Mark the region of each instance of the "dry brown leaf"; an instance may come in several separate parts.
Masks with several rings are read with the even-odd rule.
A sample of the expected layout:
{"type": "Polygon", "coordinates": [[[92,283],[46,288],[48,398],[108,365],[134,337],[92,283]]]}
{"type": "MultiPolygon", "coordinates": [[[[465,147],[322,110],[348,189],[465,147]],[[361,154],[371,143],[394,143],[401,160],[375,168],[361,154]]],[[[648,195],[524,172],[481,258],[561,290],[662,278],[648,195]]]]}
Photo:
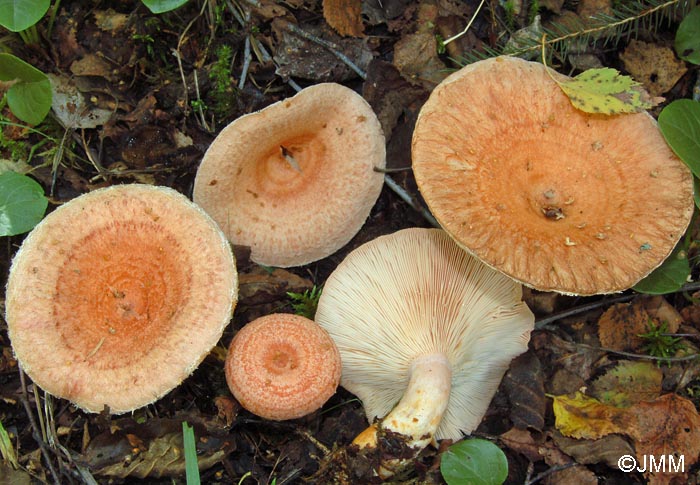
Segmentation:
{"type": "Polygon", "coordinates": [[[663,373],[659,367],[650,362],[620,361],[617,365],[595,380],[590,386],[588,391],[590,395],[598,399],[605,404],[621,407],[627,407],[642,401],[651,401],[657,398],[661,393],[662,389],[663,373]]]}
{"type": "Polygon", "coordinates": [[[503,379],[503,388],[511,404],[510,419],[517,428],[530,428],[540,431],[544,428],[544,418],[546,407],[546,399],[544,389],[544,379],[541,364],[535,352],[527,352],[513,360],[503,379]]]}
{"type": "Polygon", "coordinates": [[[440,59],[437,53],[437,40],[431,32],[421,32],[405,36],[395,44],[393,64],[407,81],[413,84],[418,84],[426,87],[433,88],[449,74],[444,63],[440,59]]]}
{"type": "Polygon", "coordinates": [[[620,457],[626,455],[634,455],[634,449],[628,441],[620,435],[614,434],[609,435],[596,440],[578,439],[566,437],[555,431],[552,435],[554,442],[563,452],[572,457],[577,463],[586,464],[593,464],[604,463],[613,468],[617,468],[620,457]]]}
{"type": "Polygon", "coordinates": [[[530,431],[514,427],[499,436],[499,441],[505,445],[508,448],[527,457],[530,461],[534,462],[542,460],[543,456],[540,451],[542,444],[536,441],[530,431]]]}
{"type": "Polygon", "coordinates": [[[599,482],[595,474],[585,466],[572,466],[554,472],[547,476],[543,482],[547,485],[568,485],[572,484],[581,485],[597,485],[599,482]]]}
{"type": "Polygon", "coordinates": [[[639,81],[652,96],[659,96],[669,91],[687,71],[686,67],[684,62],[676,58],[674,51],[670,48],[632,39],[626,49],[620,55],[626,69],[635,80],[639,81]]]}
{"type": "Polygon", "coordinates": [[[641,300],[642,304],[649,315],[656,323],[667,323],[667,328],[669,333],[676,333],[683,322],[682,316],[674,306],[668,303],[664,297],[659,295],[660,296],[655,296],[647,297],[641,300]]]}
{"type": "Polygon", "coordinates": [[[327,23],[342,36],[362,37],[364,28],[361,16],[362,6],[360,0],[323,0],[323,15],[327,23]]]}
{"type": "Polygon", "coordinates": [[[649,331],[650,317],[639,300],[632,303],[622,303],[614,305],[607,310],[600,318],[598,322],[598,333],[600,342],[603,347],[619,351],[638,351],[642,349],[644,345],[644,340],[638,336],[649,331]]]}
{"type": "MultiPolygon", "coordinates": [[[[553,406],[556,422],[556,427],[563,435],[575,438],[583,438],[596,439],[612,433],[625,434],[633,439],[637,463],[642,467],[644,458],[653,456],[659,459],[674,455],[678,461],[682,454],[685,471],[696,463],[700,454],[700,416],[692,402],[676,394],[667,394],[652,401],[640,402],[628,408],[618,408],[604,404],[578,392],[574,397],[564,396],[554,396],[553,406]]],[[[652,483],[669,483],[678,479],[682,473],[663,473],[669,471],[669,466],[659,472],[646,470],[652,483]]]]}
{"type": "Polygon", "coordinates": [[[667,394],[653,401],[640,403],[628,409],[631,424],[625,432],[635,440],[635,448],[638,457],[645,455],[666,456],[670,454],[684,455],[685,466],[686,470],[696,463],[700,454],[700,417],[693,403],[689,400],[674,394],[667,394]]]}

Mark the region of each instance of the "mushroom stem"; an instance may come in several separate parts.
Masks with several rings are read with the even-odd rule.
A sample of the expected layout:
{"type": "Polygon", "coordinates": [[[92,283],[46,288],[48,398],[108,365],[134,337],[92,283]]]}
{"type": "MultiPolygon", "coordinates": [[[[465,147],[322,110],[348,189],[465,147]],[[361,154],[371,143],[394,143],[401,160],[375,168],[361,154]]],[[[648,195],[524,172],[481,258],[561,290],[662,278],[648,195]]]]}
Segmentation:
{"type": "MultiPolygon", "coordinates": [[[[357,436],[353,442],[361,448],[377,447],[379,428],[406,436],[405,445],[419,451],[431,443],[448,405],[451,387],[452,369],[447,357],[442,352],[420,356],[411,362],[408,385],[401,400],[381,422],[373,424],[357,436]]],[[[385,479],[395,473],[391,470],[403,465],[407,459],[383,462],[379,474],[385,479]]]]}

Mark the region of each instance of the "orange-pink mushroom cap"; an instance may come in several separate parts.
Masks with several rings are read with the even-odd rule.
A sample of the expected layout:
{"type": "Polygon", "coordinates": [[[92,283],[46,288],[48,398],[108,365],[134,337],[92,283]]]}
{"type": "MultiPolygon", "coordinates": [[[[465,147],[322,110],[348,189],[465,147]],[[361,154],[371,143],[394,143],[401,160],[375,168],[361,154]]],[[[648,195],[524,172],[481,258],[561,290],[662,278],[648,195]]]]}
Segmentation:
{"type": "Polygon", "coordinates": [[[272,420],[284,420],[302,417],[320,408],[335,392],[340,380],[341,364],[339,351],[326,331],[311,320],[301,316],[290,314],[271,314],[254,320],[242,328],[231,342],[225,365],[226,380],[232,393],[244,408],[257,415],[272,420]]]}
{"type": "Polygon", "coordinates": [[[128,412],[153,402],[174,388],[195,369],[219,339],[230,318],[237,299],[237,273],[230,245],[213,220],[183,195],[169,188],[132,184],[99,189],[76,198],[50,213],[26,238],[13,260],[6,291],[6,319],[12,347],[21,366],[37,385],[51,394],[69,400],[88,412],[102,412],[106,405],[112,413],[128,412]]]}
{"type": "Polygon", "coordinates": [[[205,154],[196,175],[193,197],[219,224],[232,243],[251,247],[251,260],[264,265],[283,267],[300,266],[329,256],[350,241],[363,225],[379,195],[383,184],[383,175],[373,169],[385,167],[385,140],[379,121],[368,103],[351,89],[336,83],[323,83],[308,87],[292,97],[236,119],[221,131],[205,154]]]}
{"type": "MultiPolygon", "coordinates": [[[[693,178],[690,171],[668,147],[653,118],[647,112],[612,116],[589,114],[575,109],[542,64],[511,57],[501,57],[474,63],[450,75],[436,87],[419,114],[412,141],[413,170],[419,189],[435,217],[458,244],[492,267],[529,286],[548,291],[584,295],[622,291],[645,277],[668,257],[689,224],[693,209],[693,178]]],[[[566,77],[551,71],[560,80],[566,77]]]]}

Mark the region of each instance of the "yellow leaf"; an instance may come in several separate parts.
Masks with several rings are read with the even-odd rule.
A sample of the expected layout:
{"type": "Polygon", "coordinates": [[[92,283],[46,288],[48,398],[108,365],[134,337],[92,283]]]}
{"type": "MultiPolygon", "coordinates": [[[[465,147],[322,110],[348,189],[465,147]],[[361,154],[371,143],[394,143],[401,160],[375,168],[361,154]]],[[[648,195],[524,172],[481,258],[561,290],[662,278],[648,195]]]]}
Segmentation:
{"type": "Polygon", "coordinates": [[[662,387],[663,373],[657,366],[650,362],[620,361],[616,366],[594,381],[589,388],[589,393],[603,403],[617,407],[628,407],[641,401],[650,401],[656,399],[661,393],[662,387]]]}
{"type": "Polygon", "coordinates": [[[563,435],[574,438],[597,439],[608,434],[621,432],[622,430],[617,423],[623,415],[624,411],[615,407],[606,405],[593,398],[586,396],[578,391],[573,398],[566,395],[558,396],[553,396],[553,409],[555,416],[555,426],[563,435]]]}
{"type": "Polygon", "coordinates": [[[590,69],[571,79],[557,82],[576,108],[588,113],[596,113],[609,115],[638,112],[653,107],[654,102],[639,83],[627,76],[622,75],[614,68],[600,68],[598,69],[590,69]]]}

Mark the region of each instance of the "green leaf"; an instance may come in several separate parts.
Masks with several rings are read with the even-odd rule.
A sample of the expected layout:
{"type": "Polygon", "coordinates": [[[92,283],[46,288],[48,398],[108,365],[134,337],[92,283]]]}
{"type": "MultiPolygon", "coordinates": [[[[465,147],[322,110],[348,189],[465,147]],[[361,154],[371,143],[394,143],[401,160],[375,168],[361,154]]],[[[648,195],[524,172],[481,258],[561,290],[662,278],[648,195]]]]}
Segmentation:
{"type": "Polygon", "coordinates": [[[0,25],[13,32],[17,32],[22,31],[36,24],[47,12],[50,5],[50,0],[0,0],[0,25]]]}
{"type": "Polygon", "coordinates": [[[597,68],[587,70],[572,79],[564,81],[556,81],[576,108],[587,113],[596,113],[608,115],[637,112],[653,107],[651,99],[638,82],[627,76],[622,75],[614,68],[597,68]]]}
{"type": "Polygon", "coordinates": [[[193,428],[185,421],[182,422],[183,434],[183,439],[185,460],[186,480],[187,485],[200,485],[200,479],[196,446],[194,432],[193,428]]]}
{"type": "Polygon", "coordinates": [[[687,255],[687,248],[682,242],[668,257],[663,263],[650,274],[632,287],[636,291],[642,293],[654,295],[660,295],[670,293],[678,290],[686,283],[691,270],[687,255]]]}
{"type": "Polygon", "coordinates": [[[48,205],[48,201],[44,195],[43,188],[35,181],[29,177],[13,172],[0,173],[0,236],[10,236],[30,231],[42,219],[48,205]]]}
{"type": "Polygon", "coordinates": [[[47,76],[42,72],[31,65],[11,54],[5,53],[0,53],[0,81],[10,82],[11,86],[7,92],[7,102],[13,114],[22,121],[34,125],[40,123],[46,116],[51,108],[52,98],[51,85],[47,76]]]}
{"type": "Polygon", "coordinates": [[[680,99],[672,102],[661,111],[658,118],[658,125],[666,141],[675,153],[688,165],[695,176],[700,178],[700,103],[689,99],[680,99]]]}
{"type": "Polygon", "coordinates": [[[441,455],[440,472],[448,485],[494,485],[501,484],[506,480],[508,473],[508,462],[502,450],[489,441],[481,439],[467,439],[454,444],[448,448],[446,452],[441,455]]]}
{"type": "Polygon", "coordinates": [[[691,10],[685,17],[679,26],[676,33],[675,44],[675,50],[680,58],[695,64],[700,64],[700,5],[691,10]]]}
{"type": "Polygon", "coordinates": [[[157,14],[163,13],[174,10],[185,4],[189,0],[142,0],[142,2],[152,13],[157,14]]]}

